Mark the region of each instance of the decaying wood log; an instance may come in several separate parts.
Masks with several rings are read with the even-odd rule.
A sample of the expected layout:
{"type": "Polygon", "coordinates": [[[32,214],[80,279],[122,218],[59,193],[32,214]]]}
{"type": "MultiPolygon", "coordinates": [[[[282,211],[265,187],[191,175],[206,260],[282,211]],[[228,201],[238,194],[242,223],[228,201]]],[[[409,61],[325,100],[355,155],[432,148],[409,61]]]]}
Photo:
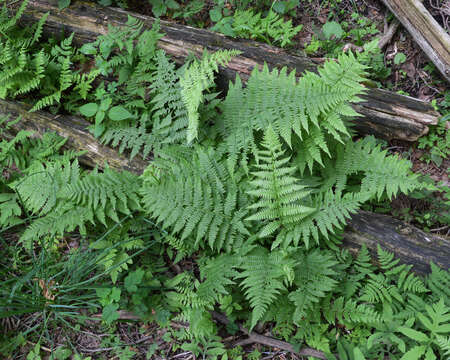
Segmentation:
{"type": "Polygon", "coordinates": [[[450,82],[450,35],[440,26],[423,5],[421,0],[382,0],[385,4],[395,15],[430,59],[435,65],[447,81],[450,82]]]}
{"type": "MultiPolygon", "coordinates": [[[[300,74],[306,70],[314,71],[320,61],[310,59],[300,55],[293,54],[282,49],[248,40],[232,40],[223,35],[206,30],[194,28],[187,26],[161,21],[161,31],[166,34],[159,42],[159,47],[163,49],[179,63],[183,63],[188,55],[192,53],[201,55],[205,49],[212,51],[224,49],[239,49],[243,54],[234,58],[227,67],[221,68],[219,86],[226,87],[229,80],[234,80],[238,73],[243,80],[248,78],[253,68],[261,68],[265,62],[271,68],[280,68],[286,66],[300,74]]],[[[398,139],[413,141],[428,132],[428,125],[437,123],[439,115],[430,104],[413,98],[375,89],[369,89],[367,95],[363,96],[365,102],[355,105],[355,109],[364,116],[355,120],[357,130],[365,134],[369,133],[387,139],[398,139]]],[[[92,41],[98,36],[107,33],[108,25],[123,26],[126,22],[129,14],[143,21],[145,28],[150,28],[156,19],[128,12],[121,9],[107,8],[101,7],[95,4],[78,1],[60,12],[54,0],[30,0],[22,20],[24,24],[37,21],[46,11],[50,13],[44,29],[45,33],[60,35],[63,30],[67,33],[74,32],[76,42],[80,44],[92,41]]]]}
{"type": "Polygon", "coordinates": [[[450,269],[450,241],[444,239],[424,232],[415,227],[386,215],[378,214],[364,211],[360,211],[356,214],[354,214],[349,222],[344,235],[344,246],[355,254],[364,243],[374,255],[378,244],[384,249],[394,253],[403,263],[412,264],[415,271],[419,273],[427,273],[430,271],[429,264],[431,260],[437,265],[444,269],[450,269]]]}
{"type": "Polygon", "coordinates": [[[0,99],[0,116],[6,116],[13,120],[20,116],[22,120],[11,127],[13,134],[21,130],[30,130],[34,131],[36,136],[42,135],[44,132],[49,131],[55,132],[61,136],[68,139],[65,146],[78,151],[86,150],[88,152],[80,158],[80,162],[88,166],[94,167],[97,166],[102,170],[107,162],[111,168],[122,170],[126,170],[138,173],[142,172],[146,166],[146,162],[137,157],[131,161],[110,147],[101,145],[87,129],[90,124],[85,120],[79,117],[71,116],[55,116],[43,111],[31,112],[27,112],[31,107],[14,102],[0,99]]]}
{"type": "MultiPolygon", "coordinates": [[[[439,237],[427,234],[411,226],[387,216],[360,211],[352,217],[344,235],[344,245],[354,253],[365,243],[371,252],[375,252],[378,244],[383,248],[393,252],[405,263],[412,264],[416,272],[423,274],[429,272],[429,261],[433,262],[445,269],[450,268],[450,242],[439,237]]],[[[90,166],[98,166],[102,169],[107,161],[111,168],[127,170],[141,174],[147,164],[140,159],[128,160],[115,150],[99,144],[86,128],[90,124],[81,118],[72,116],[55,116],[42,111],[31,113],[27,111],[30,107],[4,100],[0,100],[0,116],[11,114],[13,118],[21,115],[22,121],[12,126],[15,132],[23,129],[35,131],[38,135],[48,131],[54,131],[60,135],[69,139],[66,145],[77,151],[87,150],[87,154],[79,160],[90,166]]]]}

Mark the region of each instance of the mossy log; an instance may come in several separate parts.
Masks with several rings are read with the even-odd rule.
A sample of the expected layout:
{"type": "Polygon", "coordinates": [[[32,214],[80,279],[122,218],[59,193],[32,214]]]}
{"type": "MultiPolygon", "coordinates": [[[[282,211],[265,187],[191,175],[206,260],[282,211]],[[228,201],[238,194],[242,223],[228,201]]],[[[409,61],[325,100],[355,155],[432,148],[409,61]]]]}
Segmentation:
{"type": "MultiPolygon", "coordinates": [[[[305,71],[314,71],[323,60],[312,59],[275,47],[248,40],[235,40],[217,33],[165,21],[161,21],[161,31],[166,34],[159,42],[159,47],[163,49],[180,64],[184,62],[187,56],[192,53],[201,55],[204,50],[215,51],[223,49],[236,49],[242,51],[241,55],[234,58],[226,67],[220,69],[218,85],[223,89],[227,87],[229,80],[234,80],[237,74],[245,81],[255,67],[261,68],[265,62],[271,68],[280,68],[285,66],[299,74],[305,71]]],[[[439,115],[429,103],[391,92],[377,89],[368,89],[367,94],[363,96],[364,101],[353,107],[363,116],[355,120],[356,130],[363,134],[371,134],[387,139],[398,139],[413,141],[428,132],[428,125],[437,124],[439,115]]],[[[107,33],[108,25],[123,26],[130,15],[141,20],[146,28],[150,28],[156,19],[122,10],[80,1],[73,2],[69,8],[59,11],[56,0],[31,0],[21,20],[23,24],[29,24],[38,20],[46,13],[50,13],[44,28],[46,34],[60,35],[63,31],[67,34],[74,32],[76,43],[81,44],[92,41],[98,36],[107,33]]],[[[19,4],[15,2],[11,7],[16,9],[19,4]]]]}
{"type": "MultiPolygon", "coordinates": [[[[394,253],[405,263],[413,265],[416,272],[423,274],[429,272],[429,262],[432,261],[446,270],[450,267],[450,242],[442,238],[425,233],[414,227],[388,216],[360,211],[349,220],[344,236],[344,246],[352,252],[356,252],[364,243],[372,253],[376,252],[377,245],[394,253]]],[[[99,144],[97,140],[87,130],[89,123],[81,118],[73,116],[55,116],[42,111],[32,113],[28,112],[29,107],[15,102],[0,100],[0,117],[10,115],[11,119],[21,116],[23,120],[12,126],[13,132],[17,132],[23,129],[35,131],[36,137],[47,131],[53,131],[68,139],[66,146],[78,151],[86,150],[87,154],[79,160],[86,165],[103,168],[107,162],[110,167],[120,170],[126,170],[140,174],[146,166],[146,162],[139,158],[130,161],[115,150],[99,144]]]]}
{"type": "Polygon", "coordinates": [[[450,36],[438,23],[426,9],[421,0],[382,0],[385,4],[408,31],[417,43],[434,64],[448,82],[450,82],[450,36]]]}

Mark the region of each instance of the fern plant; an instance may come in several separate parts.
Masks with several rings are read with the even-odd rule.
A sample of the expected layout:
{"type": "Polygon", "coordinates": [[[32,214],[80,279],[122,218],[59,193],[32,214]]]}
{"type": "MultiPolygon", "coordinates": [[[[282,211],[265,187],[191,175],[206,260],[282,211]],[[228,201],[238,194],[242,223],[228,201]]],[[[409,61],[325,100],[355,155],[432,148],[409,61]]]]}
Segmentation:
{"type": "Polygon", "coordinates": [[[240,174],[229,175],[223,161],[210,149],[197,148],[193,150],[181,147],[172,147],[160,152],[159,156],[143,175],[144,185],[141,192],[145,210],[159,223],[173,234],[180,236],[182,240],[193,242],[195,248],[204,248],[207,244],[212,249],[218,250],[223,249],[230,251],[241,244],[249,233],[244,222],[246,211],[242,204],[247,199],[239,189],[240,174]]]}
{"type": "Polygon", "coordinates": [[[73,70],[72,63],[76,52],[72,45],[73,34],[67,38],[62,40],[60,45],[48,42],[46,47],[39,44],[42,34],[44,25],[49,14],[45,13],[35,25],[23,29],[18,27],[16,23],[25,11],[28,1],[23,1],[15,16],[8,19],[8,12],[5,5],[0,14],[0,18],[2,37],[0,41],[0,98],[21,98],[31,93],[39,92],[41,97],[33,101],[31,111],[35,111],[52,106],[60,106],[60,101],[70,87],[80,91],[74,98],[86,97],[86,90],[96,77],[88,77],[73,70]]]}
{"type": "Polygon", "coordinates": [[[27,248],[31,246],[33,241],[44,236],[61,236],[66,232],[74,231],[77,227],[81,233],[86,233],[86,224],[89,222],[95,226],[95,219],[106,226],[107,221],[120,222],[119,214],[128,215],[132,212],[140,209],[137,193],[139,186],[136,176],[128,173],[119,174],[107,168],[101,175],[96,171],[86,174],[82,173],[76,160],[72,162],[35,163],[26,169],[26,176],[8,185],[21,197],[26,210],[41,217],[33,221],[21,236],[21,240],[27,248]],[[40,188],[40,192],[36,192],[36,188],[40,188]]]}
{"type": "Polygon", "coordinates": [[[270,125],[264,135],[264,139],[260,145],[265,149],[257,152],[257,158],[260,163],[254,166],[259,170],[251,173],[254,178],[249,184],[255,189],[248,192],[249,194],[258,197],[259,201],[249,206],[249,210],[257,209],[258,211],[247,218],[246,220],[269,221],[261,230],[259,236],[266,237],[281,229],[277,236],[276,242],[282,242],[278,238],[286,237],[293,225],[297,224],[308,215],[312,213],[315,209],[305,205],[305,198],[312,192],[304,185],[300,184],[299,180],[291,175],[296,172],[296,167],[288,167],[289,158],[283,158],[283,153],[282,146],[276,134],[270,125]]]}
{"type": "Polygon", "coordinates": [[[294,143],[299,155],[298,165],[302,173],[307,165],[311,172],[315,163],[323,166],[323,153],[330,157],[327,141],[330,137],[342,142],[349,136],[343,118],[358,115],[348,104],[359,100],[357,95],[365,91],[360,83],[365,73],[363,66],[359,64],[352,55],[341,55],[338,63],[328,62],[319,70],[319,74],[307,73],[297,82],[294,71],[288,74],[286,68],[271,71],[266,67],[261,71],[254,69],[245,89],[238,76],[234,85],[231,85],[222,107],[223,115],[218,127],[223,139],[222,145],[232,159],[245,159],[248,154],[256,155],[256,133],[270,126],[291,148],[294,143]],[[301,141],[293,143],[297,139],[301,141]]]}
{"type": "Polygon", "coordinates": [[[214,79],[214,72],[218,72],[218,65],[225,66],[230,61],[232,57],[238,55],[240,52],[236,50],[225,50],[210,54],[206,51],[200,61],[195,61],[187,67],[180,79],[181,95],[186,107],[188,114],[189,124],[187,132],[187,139],[188,143],[197,138],[198,134],[199,118],[198,108],[203,99],[202,92],[212,86],[214,79]]]}

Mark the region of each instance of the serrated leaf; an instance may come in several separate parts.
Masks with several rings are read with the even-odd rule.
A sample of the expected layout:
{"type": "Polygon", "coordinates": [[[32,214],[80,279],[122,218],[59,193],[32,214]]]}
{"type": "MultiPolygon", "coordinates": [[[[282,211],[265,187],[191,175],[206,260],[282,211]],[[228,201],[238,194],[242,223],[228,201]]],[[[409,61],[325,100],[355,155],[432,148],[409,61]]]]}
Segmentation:
{"type": "Polygon", "coordinates": [[[343,36],[344,32],[340,24],[334,21],[332,21],[324,24],[322,28],[322,31],[324,35],[327,40],[330,40],[333,35],[338,39],[339,39],[343,36]]]}
{"type": "Polygon", "coordinates": [[[425,353],[426,347],[427,346],[415,346],[415,347],[411,349],[402,356],[400,360],[417,360],[425,353]]]}
{"type": "Polygon", "coordinates": [[[423,333],[413,329],[405,327],[399,327],[397,330],[406,336],[410,338],[419,342],[427,342],[429,339],[427,335],[423,333]]]}
{"type": "Polygon", "coordinates": [[[111,323],[119,318],[118,307],[119,309],[119,304],[115,303],[114,303],[106,305],[103,309],[102,315],[102,319],[107,323],[111,323]]]}
{"type": "Polygon", "coordinates": [[[96,114],[98,109],[98,105],[95,103],[89,103],[80,107],[79,110],[81,114],[87,117],[91,117],[95,115],[96,114]]]}
{"type": "Polygon", "coordinates": [[[111,120],[116,121],[120,121],[132,118],[133,116],[128,110],[121,106],[114,106],[109,110],[108,115],[111,120]]]}

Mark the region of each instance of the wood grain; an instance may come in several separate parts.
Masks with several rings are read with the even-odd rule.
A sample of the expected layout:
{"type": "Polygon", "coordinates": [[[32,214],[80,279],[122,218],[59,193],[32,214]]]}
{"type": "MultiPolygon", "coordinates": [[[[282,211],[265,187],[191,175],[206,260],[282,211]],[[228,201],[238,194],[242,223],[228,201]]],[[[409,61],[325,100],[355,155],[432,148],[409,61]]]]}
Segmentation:
{"type": "Polygon", "coordinates": [[[408,31],[417,43],[434,64],[448,82],[450,82],[450,35],[440,26],[423,5],[422,1],[416,0],[383,0],[384,3],[408,31]]]}

